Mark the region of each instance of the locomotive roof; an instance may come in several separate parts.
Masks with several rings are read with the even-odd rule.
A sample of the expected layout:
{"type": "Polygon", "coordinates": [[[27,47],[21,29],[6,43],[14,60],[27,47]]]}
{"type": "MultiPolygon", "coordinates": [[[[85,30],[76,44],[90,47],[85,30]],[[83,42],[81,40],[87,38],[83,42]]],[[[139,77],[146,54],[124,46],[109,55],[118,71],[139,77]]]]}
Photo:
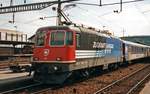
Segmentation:
{"type": "Polygon", "coordinates": [[[93,34],[105,37],[110,38],[118,39],[119,40],[127,44],[132,45],[138,46],[141,47],[146,47],[150,48],[150,46],[145,45],[141,44],[128,41],[123,40],[117,37],[105,34],[104,34],[100,32],[98,31],[100,30],[95,30],[87,28],[80,26],[46,26],[48,27],[43,27],[38,29],[38,30],[45,29],[59,30],[61,29],[65,30],[70,29],[74,30],[78,33],[85,32],[86,33],[93,34]]]}
{"type": "Polygon", "coordinates": [[[58,30],[62,29],[65,30],[70,29],[74,30],[78,33],[85,32],[86,33],[93,34],[105,37],[112,38],[119,39],[121,38],[117,38],[113,36],[102,33],[98,30],[95,30],[84,27],[80,26],[46,26],[48,27],[43,27],[37,30],[46,29],[58,30]]]}
{"type": "Polygon", "coordinates": [[[64,29],[65,30],[70,28],[67,26],[46,26],[48,27],[43,27],[38,29],[38,30],[45,29],[51,29],[55,30],[64,29]]]}

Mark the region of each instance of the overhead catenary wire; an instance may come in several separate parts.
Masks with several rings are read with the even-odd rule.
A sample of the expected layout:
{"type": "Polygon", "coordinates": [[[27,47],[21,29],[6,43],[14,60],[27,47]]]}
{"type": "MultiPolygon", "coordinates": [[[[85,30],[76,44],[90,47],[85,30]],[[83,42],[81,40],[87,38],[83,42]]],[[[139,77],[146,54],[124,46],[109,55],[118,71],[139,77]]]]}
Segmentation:
{"type": "MultiPolygon", "coordinates": [[[[103,3],[97,4],[85,3],[75,2],[74,4],[89,5],[92,6],[109,6],[113,5],[120,4],[121,2],[110,3],[106,4],[101,4],[103,3]]],[[[143,1],[145,0],[134,0],[132,1],[126,1],[122,2],[122,5],[123,4],[136,2],[143,1]]]]}
{"type": "MultiPolygon", "coordinates": [[[[138,9],[138,10],[143,16],[149,24],[150,26],[150,21],[145,14],[145,11],[141,11],[137,5],[134,6],[138,9]]],[[[150,13],[150,10],[149,11],[150,13]]]]}
{"type": "MultiPolygon", "coordinates": [[[[98,14],[94,11],[92,11],[85,9],[82,8],[78,6],[76,7],[79,8],[79,9],[84,11],[86,13],[80,13],[84,16],[88,16],[84,14],[87,13],[89,14],[87,15],[90,15],[95,18],[101,22],[103,22],[101,23],[106,25],[107,24],[108,25],[109,23],[109,26],[111,22],[112,23],[111,21],[107,20],[104,18],[103,17],[107,15],[114,13],[112,12],[108,12],[101,15],[96,15],[98,14]],[[105,20],[104,21],[100,20],[100,18],[105,20]],[[105,22],[106,23],[104,23],[104,22],[105,22]]],[[[117,24],[113,24],[115,23],[111,24],[112,25],[116,27],[117,25],[117,29],[119,26],[120,29],[124,29],[122,28],[124,27],[117,24]]]]}
{"type": "MultiPolygon", "coordinates": [[[[119,26],[120,30],[119,31],[125,30],[124,29],[124,27],[119,24],[113,22],[109,20],[104,18],[104,16],[111,14],[112,14],[112,12],[108,12],[101,15],[98,15],[96,16],[97,13],[95,11],[91,11],[84,9],[80,7],[80,9],[84,10],[86,12],[91,15],[92,14],[92,16],[99,20],[101,23],[102,21],[98,18],[100,18],[104,20],[103,23],[105,24],[107,24],[102,26],[105,27],[105,26],[111,29],[113,28],[111,27],[115,28],[114,27],[118,29],[119,26]],[[94,13],[95,15],[94,17],[93,15],[94,13]],[[105,22],[106,23],[104,23],[104,22],[105,22]],[[109,25],[109,26],[108,27],[108,25],[109,25]]],[[[113,33],[114,35],[114,32],[113,33]]]]}

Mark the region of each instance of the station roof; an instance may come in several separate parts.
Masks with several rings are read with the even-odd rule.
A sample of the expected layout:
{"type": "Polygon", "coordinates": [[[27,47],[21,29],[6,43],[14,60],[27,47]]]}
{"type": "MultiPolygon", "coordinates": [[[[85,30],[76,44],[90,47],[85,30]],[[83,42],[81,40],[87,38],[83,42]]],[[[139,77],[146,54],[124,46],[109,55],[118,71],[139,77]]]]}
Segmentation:
{"type": "Polygon", "coordinates": [[[28,45],[26,44],[30,45],[33,45],[34,43],[33,42],[29,42],[19,41],[10,41],[0,40],[0,44],[7,44],[11,45],[9,44],[14,45],[18,45],[25,44],[28,45]]]}
{"type": "Polygon", "coordinates": [[[32,45],[35,43],[31,42],[28,42],[27,39],[27,34],[24,33],[19,31],[4,29],[0,29],[0,34],[1,32],[0,37],[0,44],[13,45],[18,45],[25,44],[32,45]],[[22,36],[16,36],[18,35],[24,35],[22,36]],[[8,38],[9,36],[9,40],[8,38]],[[11,35],[12,34],[14,35],[11,35]],[[23,37],[24,36],[26,37],[23,37]],[[23,39],[20,39],[21,38],[23,39]]]}
{"type": "Polygon", "coordinates": [[[12,30],[4,29],[0,29],[1,34],[2,33],[6,33],[17,34],[25,34],[23,32],[12,30]]]}

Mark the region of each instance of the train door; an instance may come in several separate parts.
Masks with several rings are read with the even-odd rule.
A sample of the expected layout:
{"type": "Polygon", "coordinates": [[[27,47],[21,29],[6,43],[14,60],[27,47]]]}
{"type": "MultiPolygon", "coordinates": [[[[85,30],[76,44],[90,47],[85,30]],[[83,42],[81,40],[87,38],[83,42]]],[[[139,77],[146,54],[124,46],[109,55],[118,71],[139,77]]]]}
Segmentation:
{"type": "Polygon", "coordinates": [[[129,45],[128,46],[128,63],[131,63],[133,50],[133,46],[129,45]]]}
{"type": "Polygon", "coordinates": [[[148,57],[148,51],[149,53],[148,48],[147,48],[144,50],[146,54],[146,57],[148,57]]]}
{"type": "Polygon", "coordinates": [[[150,48],[148,48],[148,55],[150,58],[150,48]]]}
{"type": "Polygon", "coordinates": [[[126,47],[125,49],[125,43],[122,43],[122,52],[123,62],[127,61],[126,60],[126,56],[125,58],[126,55],[125,54],[126,50],[125,52],[126,47]]]}

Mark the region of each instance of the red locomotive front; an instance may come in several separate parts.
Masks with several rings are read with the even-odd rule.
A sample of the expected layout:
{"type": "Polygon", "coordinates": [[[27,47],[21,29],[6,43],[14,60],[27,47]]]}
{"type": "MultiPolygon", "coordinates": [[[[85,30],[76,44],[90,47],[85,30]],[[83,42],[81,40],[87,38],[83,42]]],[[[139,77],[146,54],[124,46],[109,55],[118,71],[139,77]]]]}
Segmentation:
{"type": "Polygon", "coordinates": [[[75,62],[75,36],[74,32],[69,29],[61,28],[62,29],[52,28],[42,28],[44,29],[39,29],[36,34],[36,43],[33,55],[33,58],[34,62],[41,63],[41,62],[44,63],[71,63],[75,62]]]}

